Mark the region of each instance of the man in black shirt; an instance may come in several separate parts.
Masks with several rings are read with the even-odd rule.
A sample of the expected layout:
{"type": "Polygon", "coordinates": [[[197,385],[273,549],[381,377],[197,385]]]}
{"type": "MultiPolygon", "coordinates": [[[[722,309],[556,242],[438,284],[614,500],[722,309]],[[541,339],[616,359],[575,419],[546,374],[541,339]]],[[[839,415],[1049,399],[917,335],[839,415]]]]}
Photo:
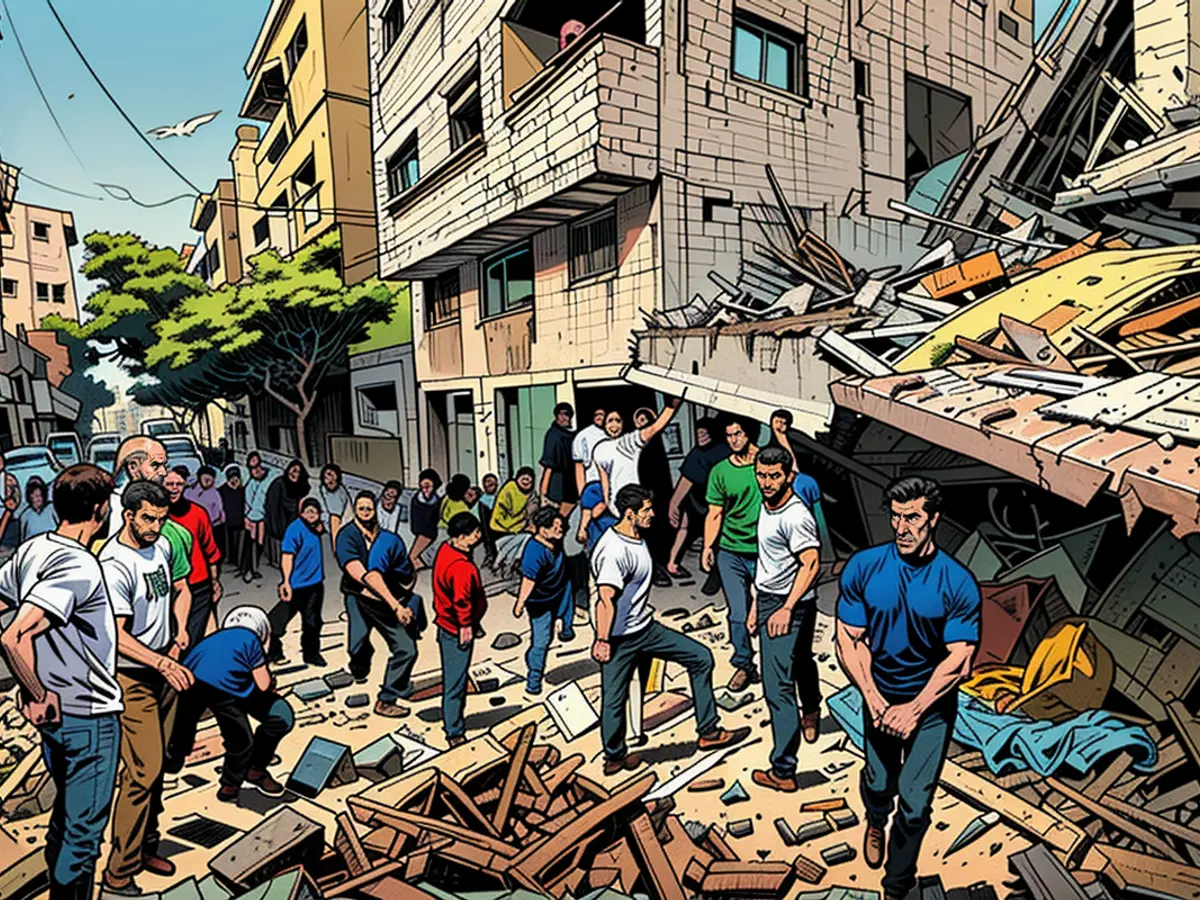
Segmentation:
{"type": "Polygon", "coordinates": [[[232,563],[235,568],[235,577],[241,577],[246,571],[246,562],[243,558],[246,545],[245,510],[245,491],[240,468],[234,464],[225,469],[225,482],[218,489],[224,513],[226,547],[222,548],[226,560],[232,563]]]}
{"type": "Polygon", "coordinates": [[[669,517],[671,525],[677,529],[667,567],[672,577],[685,578],[691,574],[680,565],[679,561],[692,541],[703,533],[704,521],[708,508],[706,493],[708,475],[714,465],[729,456],[730,449],[726,441],[714,438],[722,432],[716,419],[703,416],[695,422],[696,443],[683,462],[676,488],[670,502],[669,517]]]}
{"type": "Polygon", "coordinates": [[[572,446],[575,435],[571,428],[574,413],[572,405],[563,401],[554,407],[554,421],[546,433],[540,463],[543,469],[539,492],[544,500],[557,506],[564,517],[568,516],[579,498],[575,477],[572,446]]]}

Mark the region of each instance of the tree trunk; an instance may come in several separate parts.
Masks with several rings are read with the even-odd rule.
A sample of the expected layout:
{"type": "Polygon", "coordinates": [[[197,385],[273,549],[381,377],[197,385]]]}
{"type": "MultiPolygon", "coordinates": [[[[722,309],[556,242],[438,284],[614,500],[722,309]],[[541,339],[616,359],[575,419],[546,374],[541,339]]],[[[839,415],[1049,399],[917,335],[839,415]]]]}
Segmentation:
{"type": "Polygon", "coordinates": [[[316,462],[310,457],[307,441],[307,421],[312,405],[306,405],[302,410],[296,414],[295,427],[297,442],[297,455],[307,467],[312,468],[316,462]]]}

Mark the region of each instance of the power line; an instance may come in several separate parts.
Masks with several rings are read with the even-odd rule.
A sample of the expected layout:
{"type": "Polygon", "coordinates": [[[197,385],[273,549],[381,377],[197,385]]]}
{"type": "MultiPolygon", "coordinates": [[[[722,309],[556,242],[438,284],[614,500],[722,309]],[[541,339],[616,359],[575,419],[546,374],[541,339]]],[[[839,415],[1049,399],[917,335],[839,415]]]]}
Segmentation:
{"type": "Polygon", "coordinates": [[[188,194],[180,195],[155,203],[147,203],[139,200],[124,186],[116,184],[95,182],[113,199],[124,202],[131,202],[140,207],[150,209],[165,206],[180,200],[194,201],[196,196],[188,194]]]}
{"type": "Polygon", "coordinates": [[[68,189],[59,186],[42,180],[30,175],[23,168],[20,173],[21,178],[50,189],[81,198],[98,201],[104,201],[103,197],[95,195],[91,195],[68,189]]]}
{"type": "Polygon", "coordinates": [[[53,108],[32,66],[31,61],[26,51],[8,6],[7,0],[2,0],[4,12],[8,20],[21,55],[42,101],[60,136],[82,169],[86,172],[86,167],[66,133],[53,108]]]}
{"type": "Polygon", "coordinates": [[[198,194],[203,192],[164,156],[148,139],[125,111],[104,83],[86,58],[53,4],[53,0],[46,0],[48,6],[59,26],[84,66],[108,99],[142,142],[179,178],[190,188],[198,194]]]}

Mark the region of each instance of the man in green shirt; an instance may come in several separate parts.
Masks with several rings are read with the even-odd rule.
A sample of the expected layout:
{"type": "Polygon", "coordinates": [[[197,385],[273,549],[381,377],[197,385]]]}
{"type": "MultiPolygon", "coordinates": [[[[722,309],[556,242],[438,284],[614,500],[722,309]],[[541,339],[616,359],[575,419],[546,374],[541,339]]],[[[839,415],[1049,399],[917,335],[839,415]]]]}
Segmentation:
{"type": "Polygon", "coordinates": [[[725,432],[732,455],[713,466],[709,474],[706,495],[708,510],[705,525],[702,569],[709,573],[715,566],[719,573],[729,612],[729,627],[735,671],[728,685],[730,691],[741,692],[759,680],[747,622],[757,558],[757,523],[762,500],[755,473],[755,460],[759,448],[750,438],[759,432],[758,424],[742,419],[728,421],[725,432]]]}

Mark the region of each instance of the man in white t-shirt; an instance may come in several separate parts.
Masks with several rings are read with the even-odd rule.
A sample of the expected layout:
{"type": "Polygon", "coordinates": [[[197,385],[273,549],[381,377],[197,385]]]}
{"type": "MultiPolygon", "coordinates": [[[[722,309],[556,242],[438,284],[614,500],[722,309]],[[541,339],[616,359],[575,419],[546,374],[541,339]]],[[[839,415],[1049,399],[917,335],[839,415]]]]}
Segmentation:
{"type": "Polygon", "coordinates": [[[608,435],[605,430],[606,412],[603,408],[598,408],[593,411],[592,423],[576,433],[572,443],[572,457],[574,462],[575,478],[578,492],[581,496],[586,485],[599,481],[599,475],[593,460],[593,454],[596,444],[607,439],[608,435]]]}
{"type": "Polygon", "coordinates": [[[752,635],[763,624],[761,638],[762,680],[772,728],[773,744],[769,769],[753,771],[755,784],[788,793],[797,791],[796,773],[801,733],[807,743],[814,743],[819,735],[820,701],[819,675],[812,648],[816,613],[815,581],[821,561],[817,524],[810,510],[792,489],[793,463],[791,454],[783,447],[773,446],[760,450],[755,459],[755,475],[763,500],[757,523],[756,597],[748,613],[747,628],[752,635]],[[804,716],[800,718],[797,707],[797,687],[804,716]]]}
{"type": "Polygon", "coordinates": [[[165,488],[148,480],[130,483],[122,494],[123,526],[117,534],[109,538],[99,556],[118,628],[118,682],[123,693],[125,709],[121,716],[121,758],[124,763],[114,805],[111,849],[104,875],[105,889],[122,894],[135,888],[132,877],[143,869],[168,878],[175,870],[173,863],[157,854],[159,837],[157,825],[162,808],[162,776],[164,751],[178,691],[186,690],[192,683],[191,674],[175,660],[184,648],[189,610],[186,576],[172,582],[170,550],[161,532],[170,515],[170,499],[165,488]]]}
{"type": "Polygon", "coordinates": [[[639,767],[641,760],[626,747],[626,709],[631,681],[642,662],[657,658],[682,665],[688,673],[692,691],[699,738],[697,748],[705,751],[741,743],[750,733],[749,727],[729,731],[720,726],[712,685],[713,658],[711,652],[698,642],[655,621],[649,599],[654,566],[642,532],[649,528],[654,517],[651,491],[635,484],[620,489],[615,501],[620,520],[601,537],[592,553],[592,574],[599,591],[595,617],[595,640],[591,655],[601,665],[602,695],[601,725],[605,774],[610,776],[639,767]]]}
{"type": "Polygon", "coordinates": [[[615,510],[615,497],[626,486],[639,484],[639,464],[641,453],[648,441],[665,429],[674,416],[681,402],[680,397],[670,399],[654,421],[639,429],[623,434],[624,420],[620,413],[615,411],[609,412],[605,421],[605,430],[609,438],[594,445],[592,459],[599,477],[603,501],[610,511],[615,510]]]}
{"type": "Polygon", "coordinates": [[[54,505],[61,522],[56,530],[27,540],[0,570],[0,597],[17,612],[0,637],[0,648],[21,689],[22,714],[41,731],[45,761],[58,794],[45,840],[51,900],[91,900],[94,871],[112,799],[120,740],[121,691],[116,678],[117,628],[99,561],[86,549],[106,524],[113,477],[95,466],[81,463],[59,473],[53,488],[54,505]]]}

